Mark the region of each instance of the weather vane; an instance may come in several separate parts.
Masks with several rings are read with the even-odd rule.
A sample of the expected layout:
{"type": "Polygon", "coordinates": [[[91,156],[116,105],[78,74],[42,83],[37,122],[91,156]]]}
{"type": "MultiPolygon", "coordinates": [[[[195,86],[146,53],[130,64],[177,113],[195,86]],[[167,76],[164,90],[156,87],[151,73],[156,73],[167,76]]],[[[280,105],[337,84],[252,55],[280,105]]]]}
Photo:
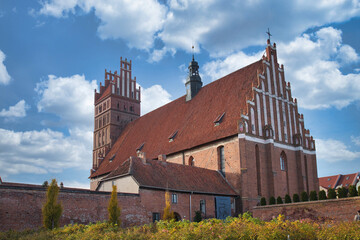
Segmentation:
{"type": "Polygon", "coordinates": [[[266,33],[268,34],[268,39],[270,40],[271,35],[272,36],[270,32],[269,27],[266,33]]]}
{"type": "Polygon", "coordinates": [[[192,45],[192,56],[193,54],[192,58],[194,61],[194,45],[192,45]]]}

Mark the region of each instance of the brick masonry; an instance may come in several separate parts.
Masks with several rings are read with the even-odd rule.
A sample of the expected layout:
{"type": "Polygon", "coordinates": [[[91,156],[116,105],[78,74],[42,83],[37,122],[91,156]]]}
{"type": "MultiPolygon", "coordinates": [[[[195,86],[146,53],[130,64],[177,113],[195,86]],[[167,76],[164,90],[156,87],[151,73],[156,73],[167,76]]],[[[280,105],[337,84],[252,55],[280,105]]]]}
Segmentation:
{"type": "MultiPolygon", "coordinates": [[[[42,187],[10,187],[0,186],[0,231],[5,231],[11,229],[16,230],[20,230],[37,228],[42,226],[42,206],[46,200],[46,190],[42,187]]],[[[63,207],[63,212],[60,221],[60,225],[63,226],[72,223],[76,223],[87,224],[91,222],[103,221],[108,219],[107,205],[110,199],[111,193],[107,192],[97,192],[85,190],[77,190],[61,189],[58,200],[60,201],[63,207]]],[[[118,201],[120,206],[122,206],[121,217],[123,227],[148,223],[151,219],[151,213],[147,212],[141,203],[140,196],[136,194],[118,194],[118,201]]]]}
{"type": "Polygon", "coordinates": [[[254,207],[252,210],[253,216],[259,218],[263,220],[268,221],[280,214],[284,215],[286,219],[293,220],[309,218],[314,220],[318,220],[322,221],[326,220],[343,221],[353,221],[355,215],[360,208],[360,197],[351,197],[353,198],[335,199],[318,201],[304,202],[297,203],[254,207]]]}

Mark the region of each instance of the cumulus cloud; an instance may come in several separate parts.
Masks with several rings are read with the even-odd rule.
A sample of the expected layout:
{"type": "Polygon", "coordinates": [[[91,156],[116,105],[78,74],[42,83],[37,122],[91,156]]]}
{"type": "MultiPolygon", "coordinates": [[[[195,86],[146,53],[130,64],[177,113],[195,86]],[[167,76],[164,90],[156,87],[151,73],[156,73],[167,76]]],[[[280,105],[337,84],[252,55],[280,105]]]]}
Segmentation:
{"type": "MultiPolygon", "coordinates": [[[[293,96],[298,98],[299,106],[308,109],[317,109],[335,107],[340,109],[355,101],[360,100],[360,72],[345,74],[341,73],[341,68],[347,64],[359,62],[359,56],[351,46],[342,43],[341,31],[331,27],[323,28],[312,34],[305,34],[288,43],[279,42],[277,46],[279,61],[280,64],[284,64],[286,80],[291,82],[293,96]]],[[[212,80],[217,79],[231,72],[255,61],[260,59],[264,52],[261,51],[252,55],[248,55],[241,51],[224,58],[208,62],[204,66],[204,75],[212,80]]]]}
{"type": "Polygon", "coordinates": [[[2,136],[0,139],[0,175],[5,176],[22,173],[27,173],[40,174],[62,172],[64,169],[69,168],[90,169],[91,165],[91,142],[92,138],[87,139],[74,137],[75,136],[64,136],[63,133],[46,129],[39,131],[31,131],[19,132],[3,129],[0,128],[0,135],[2,136]]]}
{"type": "Polygon", "coordinates": [[[113,39],[120,38],[125,40],[129,46],[141,49],[148,49],[152,47],[154,39],[159,38],[164,44],[166,49],[159,49],[152,54],[159,59],[164,56],[163,52],[170,49],[190,51],[192,45],[196,46],[196,51],[200,51],[200,46],[205,49],[213,56],[219,57],[234,53],[249,46],[262,45],[264,41],[265,29],[270,28],[276,38],[286,42],[291,40],[308,29],[315,26],[322,26],[329,23],[345,21],[360,14],[360,2],[348,0],[340,1],[285,1],[280,0],[268,1],[264,0],[250,1],[233,1],[224,3],[220,0],[168,0],[164,5],[155,0],[139,0],[135,1],[123,0],[119,1],[113,0],[102,1],[70,0],[48,0],[41,3],[42,7],[38,13],[59,17],[63,17],[70,13],[76,13],[78,8],[88,14],[92,9],[101,22],[98,29],[99,35],[102,39],[113,39]]]}
{"type": "Polygon", "coordinates": [[[323,161],[331,163],[345,161],[352,161],[360,158],[360,152],[352,151],[342,142],[337,140],[331,139],[316,139],[317,157],[319,161],[323,161]]]}
{"type": "Polygon", "coordinates": [[[143,115],[171,101],[171,96],[162,86],[158,85],[154,85],[148,88],[142,88],[141,91],[141,115],[143,115]]]}
{"type": "MultiPolygon", "coordinates": [[[[45,129],[38,131],[16,131],[0,129],[0,174],[5,176],[14,174],[25,173],[43,174],[61,172],[68,168],[76,168],[86,170],[90,169],[92,160],[93,102],[94,89],[96,88],[96,81],[87,81],[84,76],[76,75],[68,77],[57,77],[49,74],[48,79],[37,84],[35,90],[38,95],[39,99],[37,106],[39,112],[44,112],[53,114],[59,117],[62,124],[68,128],[67,134],[49,129],[45,129]]],[[[0,112],[8,115],[12,112],[20,113],[15,109],[26,109],[25,101],[22,100],[16,105],[7,110],[0,112]]]]}
{"type": "Polygon", "coordinates": [[[356,137],[355,136],[351,136],[351,140],[355,145],[360,146],[360,136],[356,137]]]}
{"type": "Polygon", "coordinates": [[[134,47],[140,49],[148,49],[152,47],[156,33],[162,28],[166,13],[166,7],[155,0],[139,0],[135,1],[123,0],[92,1],[84,0],[49,0],[41,3],[42,7],[39,12],[41,14],[50,15],[56,17],[63,17],[70,13],[75,13],[77,7],[86,13],[88,13],[93,9],[95,14],[100,20],[100,24],[98,28],[98,33],[101,39],[124,39],[130,47],[134,47]]]}
{"type": "Polygon", "coordinates": [[[25,101],[26,100],[20,100],[18,103],[13,106],[10,106],[8,110],[4,109],[2,109],[0,113],[0,117],[13,118],[18,118],[25,117],[26,115],[26,110],[29,109],[30,106],[27,105],[25,101]]]}
{"type": "Polygon", "coordinates": [[[4,53],[0,50],[0,84],[6,85],[10,82],[11,78],[7,71],[7,69],[5,65],[4,64],[5,59],[6,57],[4,53]]]}
{"type": "Polygon", "coordinates": [[[87,128],[92,127],[94,106],[93,100],[94,90],[97,87],[95,79],[91,82],[86,80],[84,75],[75,75],[68,77],[57,77],[49,74],[48,79],[37,84],[35,90],[38,94],[40,99],[37,106],[39,112],[43,112],[52,113],[60,117],[63,124],[72,128],[77,127],[87,126],[87,128]]]}

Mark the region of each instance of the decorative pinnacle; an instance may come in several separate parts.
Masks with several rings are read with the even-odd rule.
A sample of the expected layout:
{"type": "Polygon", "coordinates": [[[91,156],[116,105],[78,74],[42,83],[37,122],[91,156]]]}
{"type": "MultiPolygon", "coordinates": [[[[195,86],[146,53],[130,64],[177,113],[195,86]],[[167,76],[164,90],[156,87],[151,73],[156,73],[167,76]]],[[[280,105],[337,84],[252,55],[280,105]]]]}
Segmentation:
{"type": "Polygon", "coordinates": [[[194,45],[192,45],[192,61],[194,61],[194,45]]]}

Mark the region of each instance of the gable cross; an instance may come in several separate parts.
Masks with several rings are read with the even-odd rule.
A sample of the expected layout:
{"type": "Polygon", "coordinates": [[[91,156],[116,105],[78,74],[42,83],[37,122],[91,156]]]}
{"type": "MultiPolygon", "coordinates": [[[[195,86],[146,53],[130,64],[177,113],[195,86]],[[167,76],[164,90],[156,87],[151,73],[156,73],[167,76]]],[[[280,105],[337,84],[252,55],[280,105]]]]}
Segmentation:
{"type": "Polygon", "coordinates": [[[269,27],[266,33],[268,34],[268,39],[270,40],[271,35],[272,36],[270,32],[269,27]]]}

